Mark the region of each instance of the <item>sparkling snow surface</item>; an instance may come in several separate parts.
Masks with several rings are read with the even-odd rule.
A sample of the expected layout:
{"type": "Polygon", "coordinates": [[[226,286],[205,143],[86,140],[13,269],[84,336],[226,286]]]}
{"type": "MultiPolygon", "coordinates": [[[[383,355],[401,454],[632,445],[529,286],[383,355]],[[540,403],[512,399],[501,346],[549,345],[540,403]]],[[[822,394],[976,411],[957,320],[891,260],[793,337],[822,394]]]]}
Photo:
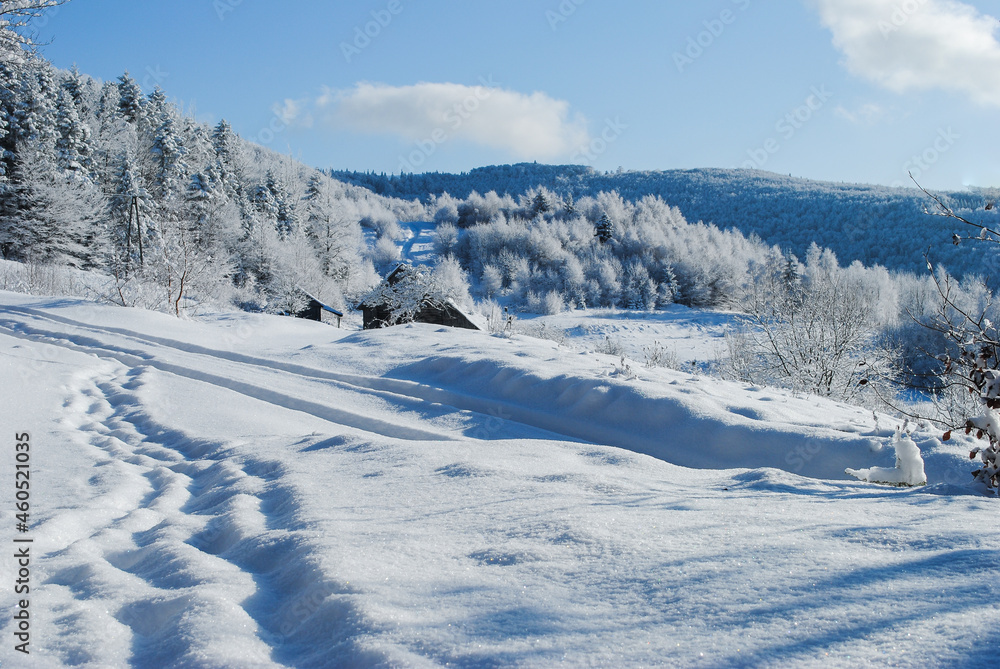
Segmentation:
{"type": "MultiPolygon", "coordinates": [[[[646,666],[741,667],[994,666],[1000,628],[998,502],[969,485],[968,441],[940,442],[930,430],[912,434],[925,460],[927,487],[886,488],[849,479],[844,468],[894,467],[894,420],[855,407],[633,364],[636,379],[615,370],[619,359],[524,336],[511,339],[422,325],[364,333],[283,318],[230,314],[185,321],[154,313],[0,293],[1,434],[6,438],[0,510],[13,539],[13,434],[32,434],[32,656],[13,651],[14,560],[0,557],[3,666],[351,667],[646,666]]],[[[721,317],[688,312],[689,324],[663,321],[650,336],[713,329],[721,317]]],[[[619,321],[626,338],[641,344],[641,326],[619,321]]]]}

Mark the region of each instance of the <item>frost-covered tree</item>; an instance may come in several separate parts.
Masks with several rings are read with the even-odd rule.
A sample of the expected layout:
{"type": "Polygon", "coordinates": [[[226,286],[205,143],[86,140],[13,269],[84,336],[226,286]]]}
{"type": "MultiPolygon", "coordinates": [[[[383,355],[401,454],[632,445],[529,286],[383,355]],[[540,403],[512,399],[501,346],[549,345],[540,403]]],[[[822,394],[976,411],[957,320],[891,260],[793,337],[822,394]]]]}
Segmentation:
{"type": "Polygon", "coordinates": [[[240,177],[242,172],[242,167],[237,137],[233,131],[231,125],[224,119],[214,128],[211,138],[212,147],[215,154],[215,167],[224,192],[232,199],[236,200],[241,196],[242,190],[240,177]]]}
{"type": "Polygon", "coordinates": [[[361,230],[357,221],[349,217],[333,196],[328,178],[317,173],[311,177],[307,187],[305,199],[306,234],[316,250],[324,274],[345,282],[349,280],[356,265],[361,245],[361,230]]]}
{"type": "Polygon", "coordinates": [[[143,118],[143,112],[145,105],[145,101],[141,89],[131,76],[127,70],[118,80],[118,110],[127,121],[134,124],[140,122],[143,118]]]}
{"type": "Polygon", "coordinates": [[[85,90],[87,85],[85,77],[80,73],[76,65],[73,66],[63,81],[61,87],[72,99],[74,104],[83,116],[89,115],[90,111],[87,107],[87,102],[85,98],[85,90]]]}
{"type": "Polygon", "coordinates": [[[285,183],[269,170],[267,175],[266,186],[271,195],[271,200],[274,205],[275,226],[281,239],[286,240],[298,231],[298,218],[295,205],[292,201],[285,183]]]}
{"type": "Polygon", "coordinates": [[[575,203],[573,197],[572,193],[567,195],[564,205],[563,212],[563,216],[566,218],[573,218],[577,216],[577,211],[575,203]]]}
{"type": "Polygon", "coordinates": [[[74,178],[89,179],[92,163],[91,130],[80,118],[77,108],[77,104],[70,93],[64,89],[59,92],[57,104],[56,125],[57,136],[55,146],[58,167],[74,178]]]}
{"type": "Polygon", "coordinates": [[[435,297],[452,303],[459,307],[466,308],[472,306],[472,299],[469,292],[470,288],[467,275],[458,260],[453,256],[448,255],[440,259],[433,269],[433,280],[438,292],[435,297]]]}
{"type": "Polygon", "coordinates": [[[56,133],[57,88],[54,80],[51,66],[41,60],[34,60],[22,67],[17,80],[19,89],[11,116],[14,142],[29,142],[48,153],[55,141],[56,133]]]}
{"type": "Polygon", "coordinates": [[[84,268],[93,267],[100,261],[104,251],[105,236],[100,225],[106,205],[104,197],[89,181],[72,178],[59,169],[49,153],[38,144],[19,146],[12,185],[17,204],[16,212],[6,224],[0,244],[7,245],[7,256],[25,260],[58,263],[84,268]]]}
{"type": "Polygon", "coordinates": [[[898,306],[888,273],[869,272],[859,265],[841,269],[833,252],[821,250],[814,245],[808,254],[801,286],[786,281],[787,260],[776,251],[764,264],[755,267],[739,305],[747,315],[744,330],[730,336],[730,350],[736,375],[740,380],[766,385],[786,386],[800,391],[852,401],[861,397],[874,383],[894,380],[899,373],[895,353],[883,345],[880,335],[885,325],[894,321],[898,313],[898,306]]]}
{"type": "Polygon", "coordinates": [[[532,201],[532,212],[534,216],[543,215],[549,212],[552,209],[544,192],[539,191],[534,197],[532,201]]]}
{"type": "Polygon", "coordinates": [[[601,243],[606,244],[614,238],[615,230],[614,224],[608,214],[604,213],[596,225],[596,231],[595,236],[597,236],[601,243]]]}
{"type": "MultiPolygon", "coordinates": [[[[982,285],[983,299],[971,302],[947,275],[934,274],[934,282],[940,298],[938,314],[926,327],[944,336],[950,347],[939,356],[947,384],[942,392],[975,398],[978,409],[970,408],[960,423],[953,417],[939,415],[954,428],[973,435],[984,444],[971,449],[970,459],[978,462],[978,468],[972,473],[976,481],[1000,496],[1000,325],[1000,315],[994,306],[992,293],[982,285]]],[[[936,215],[962,225],[967,234],[952,233],[958,243],[972,244],[977,243],[1000,244],[1000,226],[982,214],[995,210],[995,201],[990,201],[980,208],[979,216],[964,216],[957,213],[938,196],[923,190],[934,202],[936,215]]],[[[950,430],[943,438],[948,442],[952,435],[950,430]]]]}
{"type": "Polygon", "coordinates": [[[34,38],[30,30],[30,25],[33,20],[42,16],[45,10],[67,3],[69,0],[4,0],[0,5],[0,61],[11,62],[22,62],[35,47],[34,38]]]}

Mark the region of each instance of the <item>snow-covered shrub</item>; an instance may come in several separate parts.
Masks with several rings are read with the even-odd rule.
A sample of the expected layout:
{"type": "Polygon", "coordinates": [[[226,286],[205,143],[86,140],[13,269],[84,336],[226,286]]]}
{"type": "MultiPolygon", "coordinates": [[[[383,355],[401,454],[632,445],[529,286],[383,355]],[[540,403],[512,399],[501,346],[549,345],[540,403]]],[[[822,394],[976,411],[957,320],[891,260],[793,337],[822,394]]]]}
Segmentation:
{"type": "Polygon", "coordinates": [[[658,341],[654,341],[652,345],[643,348],[645,359],[645,366],[650,369],[655,368],[665,368],[675,370],[681,370],[682,364],[678,355],[675,349],[668,349],[658,341]]]}
{"type": "Polygon", "coordinates": [[[619,338],[608,335],[595,349],[597,353],[615,356],[624,356],[624,346],[619,338]]]}
{"type": "Polygon", "coordinates": [[[436,254],[441,257],[449,256],[453,254],[458,241],[458,228],[454,225],[450,223],[438,224],[433,233],[434,249],[436,254]]]}
{"type": "Polygon", "coordinates": [[[531,337],[552,341],[558,344],[565,344],[567,340],[567,334],[565,330],[555,327],[544,322],[525,322],[523,321],[515,327],[515,332],[531,337]]]}
{"type": "MultiPolygon", "coordinates": [[[[993,295],[984,282],[966,281],[961,284],[954,282],[944,271],[932,275],[939,296],[938,310],[928,327],[946,338],[948,345],[938,358],[943,367],[947,391],[966,393],[977,402],[977,408],[967,410],[964,421],[948,415],[943,417],[954,429],[961,428],[987,444],[972,449],[970,459],[980,461],[981,466],[973,472],[974,479],[1000,496],[1000,380],[1000,330],[995,323],[1000,322],[1000,314],[994,304],[993,295]]],[[[954,232],[953,237],[956,246],[968,241],[991,244],[1000,244],[1000,231],[986,223],[972,221],[954,211],[938,197],[924,191],[935,202],[937,215],[976,231],[965,238],[954,232]]],[[[995,207],[992,201],[985,205],[984,211],[993,211],[995,207]]],[[[949,441],[952,434],[951,430],[944,435],[944,441],[949,441]]]]}
{"type": "Polygon", "coordinates": [[[486,265],[483,270],[480,282],[480,288],[487,298],[492,299],[500,293],[503,287],[503,274],[501,270],[494,265],[486,265]]]}
{"type": "Polygon", "coordinates": [[[86,288],[74,274],[74,270],[64,267],[47,263],[33,262],[24,263],[0,260],[0,290],[36,295],[58,296],[81,295],[86,288]]]}
{"type": "Polygon", "coordinates": [[[545,297],[543,298],[542,307],[543,313],[549,315],[553,315],[561,313],[565,310],[565,304],[562,295],[558,292],[553,290],[546,293],[545,297]]]}
{"type": "Polygon", "coordinates": [[[439,226],[446,224],[456,225],[459,219],[458,206],[458,201],[447,193],[433,197],[427,208],[429,212],[433,212],[433,220],[439,226]]]}
{"type": "Polygon", "coordinates": [[[496,302],[492,300],[486,300],[479,305],[478,310],[480,314],[486,317],[488,332],[493,335],[500,335],[509,337],[515,333],[516,321],[514,315],[510,313],[509,308],[502,307],[496,302]]]}
{"type": "Polygon", "coordinates": [[[436,298],[451,302],[457,306],[467,309],[472,303],[467,276],[460,264],[453,256],[446,256],[440,260],[433,270],[432,275],[436,298]]]}
{"type": "Polygon", "coordinates": [[[383,236],[378,239],[373,247],[368,250],[368,258],[380,274],[387,274],[400,260],[400,248],[389,236],[383,236]]]}
{"type": "Polygon", "coordinates": [[[875,384],[892,383],[898,376],[897,354],[886,346],[881,336],[884,326],[895,322],[898,308],[888,273],[866,270],[858,265],[841,269],[831,251],[822,251],[813,246],[803,267],[794,260],[775,253],[764,264],[756,266],[739,304],[746,315],[741,329],[730,335],[727,343],[731,353],[729,373],[738,380],[761,385],[776,385],[848,401],[869,401],[875,384]]]}

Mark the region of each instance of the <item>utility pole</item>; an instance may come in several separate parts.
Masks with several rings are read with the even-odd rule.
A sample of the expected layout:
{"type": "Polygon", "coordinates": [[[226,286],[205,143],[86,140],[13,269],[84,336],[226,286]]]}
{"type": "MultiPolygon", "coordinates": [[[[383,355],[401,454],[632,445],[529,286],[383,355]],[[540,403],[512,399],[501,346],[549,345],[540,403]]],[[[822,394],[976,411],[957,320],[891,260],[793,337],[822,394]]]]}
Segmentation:
{"type": "Polygon", "coordinates": [[[131,259],[131,241],[133,216],[136,224],[136,234],[138,243],[140,266],[144,266],[144,256],[141,225],[141,211],[139,205],[139,195],[130,195],[129,219],[126,234],[127,257],[131,259]]]}

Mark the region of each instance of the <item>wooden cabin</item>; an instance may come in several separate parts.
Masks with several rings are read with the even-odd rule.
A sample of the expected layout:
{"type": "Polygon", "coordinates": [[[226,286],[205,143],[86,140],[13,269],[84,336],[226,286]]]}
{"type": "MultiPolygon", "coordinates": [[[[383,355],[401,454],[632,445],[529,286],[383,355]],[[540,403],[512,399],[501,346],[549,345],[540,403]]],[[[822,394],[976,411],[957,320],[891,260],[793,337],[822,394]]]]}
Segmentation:
{"type": "Polygon", "coordinates": [[[296,317],[319,322],[324,322],[324,314],[330,314],[330,318],[336,320],[336,325],[339,329],[342,325],[343,313],[325,304],[305,291],[302,291],[307,299],[307,306],[302,310],[295,314],[296,317]]]}

